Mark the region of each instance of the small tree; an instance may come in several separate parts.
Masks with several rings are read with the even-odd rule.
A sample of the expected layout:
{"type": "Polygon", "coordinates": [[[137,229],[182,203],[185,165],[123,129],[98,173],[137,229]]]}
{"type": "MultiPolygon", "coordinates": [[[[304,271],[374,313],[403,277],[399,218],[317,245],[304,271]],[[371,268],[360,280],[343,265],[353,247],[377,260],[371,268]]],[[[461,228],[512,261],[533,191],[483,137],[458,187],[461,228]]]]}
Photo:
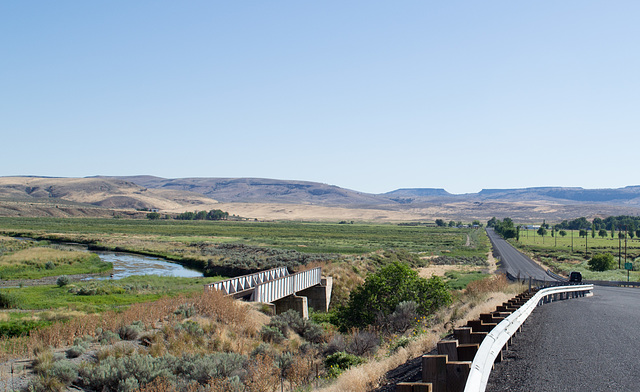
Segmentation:
{"type": "Polygon", "coordinates": [[[340,322],[343,329],[347,329],[351,327],[364,327],[372,324],[377,320],[389,315],[394,312],[399,304],[404,301],[412,301],[416,303],[418,314],[426,315],[431,313],[443,306],[450,304],[452,300],[451,294],[445,282],[439,277],[434,275],[428,280],[420,277],[417,273],[406,265],[399,262],[394,262],[387,265],[368,277],[363,284],[352,291],[347,305],[339,313],[340,322]]]}
{"type": "Polygon", "coordinates": [[[606,230],[604,229],[600,229],[598,233],[599,236],[604,239],[605,238],[609,235],[608,234],[606,230]]]}
{"type": "Polygon", "coordinates": [[[543,239],[543,244],[544,242],[544,235],[548,234],[547,233],[547,229],[542,226],[537,230],[537,232],[543,239]]]}
{"type": "Polygon", "coordinates": [[[443,219],[436,219],[435,222],[438,227],[444,227],[446,225],[443,219]]]}
{"type": "Polygon", "coordinates": [[[606,253],[604,254],[598,254],[594,255],[588,263],[589,266],[592,271],[604,271],[612,269],[614,266],[614,257],[610,254],[606,253]]]}
{"type": "Polygon", "coordinates": [[[156,212],[149,212],[151,213],[147,213],[146,217],[148,218],[146,219],[155,220],[160,219],[160,214],[156,212]]]}
{"type": "Polygon", "coordinates": [[[567,234],[568,233],[564,230],[560,230],[559,233],[560,236],[565,237],[567,234]]]}

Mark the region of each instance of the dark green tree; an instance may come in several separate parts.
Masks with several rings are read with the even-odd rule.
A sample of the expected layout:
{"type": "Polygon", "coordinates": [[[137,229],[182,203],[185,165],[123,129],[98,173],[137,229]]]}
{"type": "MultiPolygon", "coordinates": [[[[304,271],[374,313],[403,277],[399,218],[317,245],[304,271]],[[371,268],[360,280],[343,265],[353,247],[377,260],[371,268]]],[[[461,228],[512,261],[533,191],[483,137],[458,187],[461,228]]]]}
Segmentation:
{"type": "Polygon", "coordinates": [[[598,233],[599,236],[604,239],[605,238],[609,235],[608,234],[606,230],[604,229],[600,229],[598,233]]]}
{"type": "Polygon", "coordinates": [[[542,226],[537,230],[537,234],[539,234],[542,238],[544,244],[544,237],[547,233],[546,227],[542,226]]]}
{"type": "Polygon", "coordinates": [[[559,233],[560,236],[565,237],[567,234],[568,233],[564,230],[560,230],[559,233]]]}
{"type": "Polygon", "coordinates": [[[436,219],[435,222],[438,227],[444,227],[446,225],[443,219],[436,219]]]}
{"type": "Polygon", "coordinates": [[[374,324],[377,319],[383,318],[394,312],[400,302],[413,301],[418,305],[417,312],[421,315],[428,315],[440,308],[450,304],[452,300],[451,294],[445,282],[439,277],[434,275],[428,280],[420,277],[416,272],[403,263],[394,262],[385,266],[375,273],[367,277],[364,283],[352,291],[347,305],[339,311],[340,324],[343,330],[353,327],[364,327],[374,324]]]}
{"type": "Polygon", "coordinates": [[[146,218],[152,220],[156,220],[161,218],[160,214],[156,212],[151,212],[146,214],[146,218]]]}
{"type": "Polygon", "coordinates": [[[606,253],[602,254],[596,254],[589,260],[588,265],[592,271],[604,271],[608,270],[613,269],[614,265],[614,259],[613,255],[606,253]]]}

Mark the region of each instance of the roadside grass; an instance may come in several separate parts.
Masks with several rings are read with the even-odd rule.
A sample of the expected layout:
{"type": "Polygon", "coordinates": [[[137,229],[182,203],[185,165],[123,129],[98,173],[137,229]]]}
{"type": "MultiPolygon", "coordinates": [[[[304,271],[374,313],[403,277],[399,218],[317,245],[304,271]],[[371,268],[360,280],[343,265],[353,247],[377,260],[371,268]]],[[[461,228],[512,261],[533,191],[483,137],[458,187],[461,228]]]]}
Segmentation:
{"type": "MultiPolygon", "coordinates": [[[[588,238],[579,237],[577,229],[573,231],[573,252],[572,247],[571,230],[567,230],[567,236],[563,237],[556,234],[555,238],[548,235],[544,239],[532,231],[520,231],[520,241],[508,240],[512,245],[551,268],[555,272],[565,276],[572,271],[580,272],[585,280],[627,281],[627,272],[624,268],[625,258],[625,240],[613,239],[609,236],[605,238],[598,237],[592,238],[589,232],[588,238]],[[608,253],[613,255],[615,259],[615,269],[601,272],[591,271],[588,266],[588,261],[593,255],[599,253],[608,253]],[[618,263],[623,268],[618,268],[618,263]]],[[[640,241],[636,239],[627,239],[626,254],[626,262],[634,262],[640,258],[640,241]]],[[[629,281],[640,281],[640,272],[632,270],[629,274],[629,281]]]]}
{"type": "Polygon", "coordinates": [[[462,290],[466,288],[471,282],[486,278],[491,275],[480,271],[449,271],[445,273],[446,281],[450,288],[454,290],[462,290]]]}

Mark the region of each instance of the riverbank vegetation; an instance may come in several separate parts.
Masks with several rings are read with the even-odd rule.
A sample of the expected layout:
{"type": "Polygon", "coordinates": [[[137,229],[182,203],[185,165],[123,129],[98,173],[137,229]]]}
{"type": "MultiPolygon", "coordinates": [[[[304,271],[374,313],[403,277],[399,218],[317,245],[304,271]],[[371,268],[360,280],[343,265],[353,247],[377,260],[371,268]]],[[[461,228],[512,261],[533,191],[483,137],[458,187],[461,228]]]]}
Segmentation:
{"type": "Polygon", "coordinates": [[[4,280],[27,279],[36,279],[51,276],[104,273],[112,269],[112,264],[101,261],[97,255],[85,252],[60,249],[48,242],[24,241],[0,236],[0,279],[4,280]]]}

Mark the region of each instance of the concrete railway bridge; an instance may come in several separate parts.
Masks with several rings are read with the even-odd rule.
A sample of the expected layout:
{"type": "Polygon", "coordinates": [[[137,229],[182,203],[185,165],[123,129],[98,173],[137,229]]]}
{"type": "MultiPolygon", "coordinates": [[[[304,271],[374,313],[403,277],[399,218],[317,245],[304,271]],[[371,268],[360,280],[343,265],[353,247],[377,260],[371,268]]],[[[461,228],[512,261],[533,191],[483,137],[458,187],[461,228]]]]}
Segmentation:
{"type": "Polygon", "coordinates": [[[227,295],[253,302],[259,302],[273,305],[276,315],[291,309],[298,311],[304,318],[308,318],[309,306],[316,311],[327,312],[330,303],[332,287],[332,277],[322,277],[322,271],[319,267],[296,273],[290,274],[287,267],[281,267],[232,278],[206,285],[205,290],[218,290],[227,295]]]}

